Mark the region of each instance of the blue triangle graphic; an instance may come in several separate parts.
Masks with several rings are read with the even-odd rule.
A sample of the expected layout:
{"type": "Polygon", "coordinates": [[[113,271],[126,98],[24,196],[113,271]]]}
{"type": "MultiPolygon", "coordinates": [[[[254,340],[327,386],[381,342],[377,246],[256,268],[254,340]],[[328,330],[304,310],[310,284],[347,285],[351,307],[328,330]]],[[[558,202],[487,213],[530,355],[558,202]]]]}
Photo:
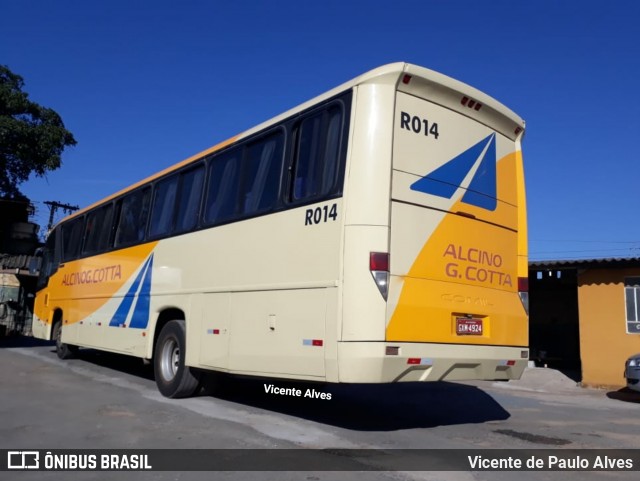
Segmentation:
{"type": "Polygon", "coordinates": [[[487,150],[465,194],[462,199],[464,203],[477,206],[491,211],[495,210],[497,206],[496,163],[496,148],[495,135],[493,135],[487,150]]]}
{"type": "Polygon", "coordinates": [[[129,326],[131,328],[145,329],[147,327],[149,320],[149,314],[150,298],[153,258],[152,254],[147,264],[144,279],[134,307],[134,311],[129,326]]]}
{"type": "Polygon", "coordinates": [[[419,180],[415,182],[409,187],[413,190],[450,199],[457,190],[462,182],[485,149],[487,149],[462,201],[466,203],[490,210],[494,210],[496,206],[496,170],[495,166],[496,160],[495,134],[491,134],[465,151],[419,180]]]}
{"type": "Polygon", "coordinates": [[[125,325],[127,317],[139,286],[145,272],[148,271],[148,267],[153,257],[152,255],[146,262],[129,289],[120,304],[109,324],[109,326],[118,327],[125,325]]]}

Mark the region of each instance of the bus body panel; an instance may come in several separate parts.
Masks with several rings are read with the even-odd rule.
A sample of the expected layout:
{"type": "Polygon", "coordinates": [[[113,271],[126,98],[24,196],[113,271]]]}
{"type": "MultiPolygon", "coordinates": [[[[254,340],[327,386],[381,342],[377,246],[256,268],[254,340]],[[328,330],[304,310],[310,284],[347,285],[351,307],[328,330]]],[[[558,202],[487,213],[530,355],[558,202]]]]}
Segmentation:
{"type": "Polygon", "coordinates": [[[469,345],[461,349],[459,345],[452,344],[385,342],[351,342],[339,344],[339,355],[341,360],[340,381],[347,383],[375,383],[476,380],[507,380],[520,378],[527,362],[521,359],[522,349],[517,347],[491,346],[481,346],[469,345]],[[392,349],[398,354],[388,355],[388,349],[392,349]]]}
{"type": "Polygon", "coordinates": [[[229,369],[229,338],[231,331],[231,293],[225,292],[217,292],[215,293],[205,293],[195,296],[193,303],[190,318],[190,324],[187,334],[190,348],[188,352],[188,365],[194,365],[201,364],[206,367],[224,371],[229,369]]]}
{"type": "Polygon", "coordinates": [[[144,289],[150,289],[153,250],[158,243],[152,242],[137,246],[60,264],[57,270],[49,279],[46,289],[36,297],[34,309],[39,331],[44,338],[50,338],[54,312],[62,311],[63,341],[67,343],[143,356],[147,341],[140,335],[140,329],[146,329],[149,318],[149,292],[144,289]],[[125,325],[131,325],[132,320],[136,336],[120,330],[125,325]]]}
{"type": "Polygon", "coordinates": [[[325,326],[327,313],[328,297],[334,293],[337,288],[322,288],[235,293],[231,293],[231,336],[229,342],[229,369],[235,372],[280,375],[306,375],[324,379],[325,374],[324,355],[325,343],[327,343],[325,326]]]}
{"type": "Polygon", "coordinates": [[[352,130],[345,182],[345,205],[344,260],[342,291],[342,308],[340,341],[347,342],[362,340],[383,341],[386,321],[386,304],[373,281],[369,268],[369,252],[389,252],[389,192],[391,180],[391,160],[393,133],[393,111],[398,77],[397,73],[391,77],[387,75],[375,78],[369,83],[357,86],[354,93],[352,130]]]}
{"type": "Polygon", "coordinates": [[[526,346],[528,334],[527,316],[518,295],[518,251],[520,218],[518,214],[517,143],[475,120],[418,97],[399,92],[395,112],[391,225],[391,274],[386,341],[430,342],[474,345],[526,346]]]}
{"type": "Polygon", "coordinates": [[[175,308],[185,315],[189,346],[187,364],[195,367],[214,368],[242,373],[294,375],[325,377],[325,351],[331,349],[337,338],[337,289],[341,263],[343,211],[341,198],[254,219],[74,261],[62,265],[49,281],[49,304],[64,312],[63,342],[70,344],[101,349],[148,358],[152,357],[155,322],[162,311],[175,308]],[[336,217],[328,215],[335,206],[336,217]]]}
{"type": "Polygon", "coordinates": [[[344,269],[342,322],[341,341],[348,342],[361,340],[384,341],[386,318],[386,303],[374,283],[369,267],[369,258],[370,252],[386,252],[388,248],[389,231],[387,226],[345,226],[345,256],[344,269]]]}
{"type": "Polygon", "coordinates": [[[344,195],[346,215],[345,224],[349,226],[389,226],[389,188],[391,180],[390,160],[392,153],[393,131],[393,107],[395,100],[395,82],[391,83],[385,76],[383,84],[370,84],[358,86],[354,93],[354,105],[351,124],[352,128],[349,156],[347,160],[344,195]]]}

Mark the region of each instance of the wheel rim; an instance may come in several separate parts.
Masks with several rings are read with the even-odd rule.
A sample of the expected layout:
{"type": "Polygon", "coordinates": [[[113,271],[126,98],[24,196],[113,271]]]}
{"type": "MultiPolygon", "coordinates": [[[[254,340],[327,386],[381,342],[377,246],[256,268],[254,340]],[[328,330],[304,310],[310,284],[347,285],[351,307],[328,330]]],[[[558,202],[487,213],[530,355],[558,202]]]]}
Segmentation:
{"type": "Polygon", "coordinates": [[[174,379],[179,368],[180,350],[178,343],[175,339],[171,338],[166,341],[163,346],[161,356],[161,363],[160,367],[162,376],[165,380],[170,381],[174,379]]]}
{"type": "Polygon", "coordinates": [[[56,350],[61,350],[62,346],[61,337],[61,326],[58,325],[56,328],[55,335],[56,350]]]}

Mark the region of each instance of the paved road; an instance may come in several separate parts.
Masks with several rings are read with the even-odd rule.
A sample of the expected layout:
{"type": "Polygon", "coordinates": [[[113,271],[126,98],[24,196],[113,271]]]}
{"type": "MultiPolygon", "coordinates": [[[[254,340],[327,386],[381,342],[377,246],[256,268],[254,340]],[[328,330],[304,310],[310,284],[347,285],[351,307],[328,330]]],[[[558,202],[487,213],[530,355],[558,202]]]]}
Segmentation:
{"type": "MultiPolygon", "coordinates": [[[[522,381],[507,383],[449,383],[372,386],[320,386],[301,383],[269,382],[283,388],[314,389],[331,394],[330,401],[265,393],[265,381],[240,379],[227,380],[222,391],[185,400],[167,400],[156,391],[151,368],[132,358],[85,350],[77,360],[59,361],[51,344],[17,338],[0,342],[0,420],[0,449],[68,449],[249,448],[468,449],[532,449],[629,448],[640,449],[640,395],[583,389],[556,371],[534,369],[527,371],[522,381]]],[[[435,480],[514,480],[568,480],[635,479],[638,473],[612,472],[521,472],[360,472],[262,472],[44,473],[0,473],[0,478],[21,480],[44,479],[194,480],[199,479],[311,480],[410,479],[435,480]]]]}

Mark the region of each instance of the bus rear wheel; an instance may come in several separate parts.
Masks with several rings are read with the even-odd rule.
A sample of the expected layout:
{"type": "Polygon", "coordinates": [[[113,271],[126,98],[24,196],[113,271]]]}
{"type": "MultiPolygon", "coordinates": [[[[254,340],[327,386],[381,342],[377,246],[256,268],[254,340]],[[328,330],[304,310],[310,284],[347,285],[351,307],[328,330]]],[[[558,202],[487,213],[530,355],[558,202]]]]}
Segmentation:
{"type": "Polygon", "coordinates": [[[200,377],[185,365],[186,347],[185,324],[183,320],[174,320],[167,323],[161,330],[156,343],[154,359],[154,371],[156,383],[161,394],[169,398],[182,398],[192,396],[200,386],[200,377]]]}
{"type": "Polygon", "coordinates": [[[62,342],[61,338],[62,334],[62,321],[58,321],[54,324],[52,336],[55,341],[56,345],[56,352],[57,356],[61,359],[68,359],[73,358],[77,354],[78,350],[77,346],[67,344],[62,342]]]}

